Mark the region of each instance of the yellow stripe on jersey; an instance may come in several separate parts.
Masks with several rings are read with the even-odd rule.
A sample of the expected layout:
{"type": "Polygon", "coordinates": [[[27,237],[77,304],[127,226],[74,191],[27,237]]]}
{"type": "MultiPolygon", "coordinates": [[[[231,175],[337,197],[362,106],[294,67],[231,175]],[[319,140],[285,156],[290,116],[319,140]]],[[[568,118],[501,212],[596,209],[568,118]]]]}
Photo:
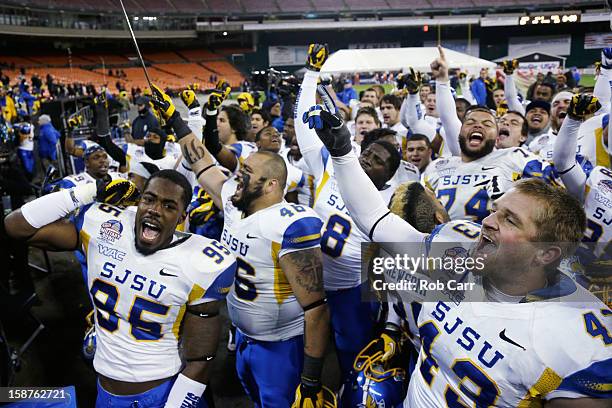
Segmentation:
{"type": "Polygon", "coordinates": [[[186,307],[186,305],[182,305],[179,310],[175,321],[172,327],[172,331],[174,335],[177,340],[180,340],[180,333],[179,333],[181,326],[186,307]]]}
{"type": "Polygon", "coordinates": [[[293,292],[289,283],[286,277],[279,264],[279,253],[281,249],[281,244],[273,241],[271,247],[271,257],[273,261],[274,267],[274,294],[278,304],[282,304],[287,297],[291,296],[293,292]]]}
{"type": "Polygon", "coordinates": [[[202,298],[207,290],[196,284],[195,283],[188,297],[187,305],[194,301],[202,298]]]}
{"type": "Polygon", "coordinates": [[[312,240],[316,240],[320,239],[321,235],[320,233],[315,233],[317,234],[312,234],[296,238],[294,238],[290,241],[293,243],[299,243],[312,240]]]}
{"type": "Polygon", "coordinates": [[[313,203],[313,206],[315,202],[316,204],[316,201],[326,183],[327,183],[329,179],[329,175],[327,171],[324,171],[321,182],[319,185],[316,189],[315,195],[313,203]]]}
{"type": "Polygon", "coordinates": [[[80,238],[82,245],[83,251],[85,255],[86,257],[88,253],[88,249],[90,238],[89,234],[88,234],[83,230],[81,230],[80,233],[80,238]]]}
{"type": "Polygon", "coordinates": [[[595,151],[596,149],[595,156],[595,166],[603,166],[607,168],[611,168],[610,156],[609,156],[603,141],[603,128],[599,127],[595,130],[595,151]]]}
{"type": "Polygon", "coordinates": [[[542,397],[554,390],[558,388],[562,381],[562,379],[555,371],[550,368],[546,368],[542,373],[535,384],[531,387],[525,396],[517,406],[517,408],[529,408],[542,407],[542,397]]]}

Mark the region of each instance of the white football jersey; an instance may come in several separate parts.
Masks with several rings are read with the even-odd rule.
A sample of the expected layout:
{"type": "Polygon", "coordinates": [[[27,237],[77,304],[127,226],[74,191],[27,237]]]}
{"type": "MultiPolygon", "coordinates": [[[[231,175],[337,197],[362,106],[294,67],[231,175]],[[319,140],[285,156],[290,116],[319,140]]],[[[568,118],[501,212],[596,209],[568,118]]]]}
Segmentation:
{"type": "Polygon", "coordinates": [[[131,166],[132,168],[136,162],[141,163],[150,163],[155,165],[159,170],[168,169],[174,169],[178,159],[181,155],[180,150],[177,151],[173,145],[179,145],[176,143],[167,142],[165,149],[166,153],[164,157],[160,159],[152,159],[146,154],[143,146],[139,146],[131,143],[127,144],[125,149],[128,168],[128,173],[131,166]]]}
{"type": "MultiPolygon", "coordinates": [[[[603,130],[608,121],[608,115],[598,115],[587,120],[580,125],[577,138],[576,155],[583,157],[595,166],[602,166],[610,168],[611,164],[610,159],[605,147],[603,136],[603,130]]],[[[544,159],[552,162],[554,146],[554,139],[545,146],[542,147],[539,154],[544,159]]]]}
{"type": "Polygon", "coordinates": [[[612,312],[601,302],[565,275],[559,274],[556,284],[527,295],[520,303],[440,301],[423,303],[418,320],[421,345],[418,362],[411,379],[404,407],[482,406],[521,407],[541,406],[543,400],[558,398],[611,398],[610,377],[612,370],[612,353],[609,346],[612,342],[610,335],[612,312]]]}
{"type": "Polygon", "coordinates": [[[597,260],[607,265],[612,258],[612,253],[609,244],[612,240],[612,170],[604,167],[598,166],[591,171],[586,181],[585,192],[584,208],[587,218],[587,229],[584,236],[583,243],[577,252],[582,264],[592,263],[590,262],[597,260]]]}
{"type": "MultiPolygon", "coordinates": [[[[324,269],[324,285],[326,290],[334,290],[352,288],[358,286],[361,282],[361,243],[370,241],[366,233],[360,230],[353,222],[341,196],[334,174],[332,161],[326,148],[321,148],[322,174],[315,174],[315,195],[313,207],[316,212],[325,222],[321,233],[321,249],[324,255],[323,259],[324,269]]],[[[391,188],[386,195],[386,199],[389,199],[393,191],[391,188]]]]}
{"type": "Polygon", "coordinates": [[[257,147],[254,143],[245,141],[238,141],[237,143],[227,146],[235,155],[238,161],[238,165],[236,169],[237,171],[239,167],[249,155],[257,151],[257,147]]]}
{"type": "Polygon", "coordinates": [[[144,382],[173,376],[181,369],[182,363],[179,354],[180,328],[187,305],[196,305],[225,298],[233,282],[236,265],[234,257],[219,242],[191,234],[175,233],[174,241],[167,247],[145,256],[138,252],[135,246],[134,228],[136,211],[134,207],[121,209],[104,204],[94,203],[79,210],[72,219],[79,233],[82,252],[86,255],[88,269],[86,281],[94,308],[97,345],[94,361],[95,372],[116,380],[131,382],[144,382]]]}
{"type": "MultiPolygon", "coordinates": [[[[97,180],[88,173],[86,171],[81,173],[67,176],[58,182],[58,184],[61,189],[65,189],[92,183],[96,183],[97,180]]],[[[108,172],[108,174],[112,180],[122,179],[120,178],[127,179],[126,175],[122,173],[108,172]]]]}
{"type": "Polygon", "coordinates": [[[489,214],[493,200],[500,196],[511,187],[512,182],[522,178],[537,177],[551,183],[561,183],[554,175],[553,166],[527,150],[520,147],[496,150],[484,157],[470,162],[463,162],[459,156],[445,157],[433,161],[427,168],[423,174],[423,183],[434,192],[438,198],[445,206],[451,220],[466,219],[480,222],[489,214]]]}
{"type": "Polygon", "coordinates": [[[236,187],[235,179],[229,179],[222,188],[224,224],[221,240],[237,258],[237,269],[235,283],[227,299],[229,315],[234,325],[247,336],[262,341],[282,341],[303,334],[304,325],[302,308],[298,302],[287,279],[280,266],[280,260],[284,255],[297,251],[320,247],[321,221],[314,211],[308,207],[284,202],[276,204],[245,217],[230,201],[236,187]]]}

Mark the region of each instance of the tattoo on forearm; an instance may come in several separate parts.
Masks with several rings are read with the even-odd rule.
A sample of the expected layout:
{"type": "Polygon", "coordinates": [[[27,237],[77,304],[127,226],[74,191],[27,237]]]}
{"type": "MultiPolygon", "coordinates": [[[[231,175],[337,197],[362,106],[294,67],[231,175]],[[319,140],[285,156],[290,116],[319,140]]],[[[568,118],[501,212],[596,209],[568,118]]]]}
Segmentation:
{"type": "Polygon", "coordinates": [[[323,292],[322,266],[321,259],[311,250],[296,251],[287,255],[293,264],[296,270],[296,282],[301,286],[306,289],[308,293],[319,292],[323,292]]]}
{"type": "Polygon", "coordinates": [[[186,144],[182,147],[183,155],[189,164],[191,165],[195,163],[205,157],[206,153],[204,147],[196,143],[196,139],[192,139],[188,144],[186,144]]]}

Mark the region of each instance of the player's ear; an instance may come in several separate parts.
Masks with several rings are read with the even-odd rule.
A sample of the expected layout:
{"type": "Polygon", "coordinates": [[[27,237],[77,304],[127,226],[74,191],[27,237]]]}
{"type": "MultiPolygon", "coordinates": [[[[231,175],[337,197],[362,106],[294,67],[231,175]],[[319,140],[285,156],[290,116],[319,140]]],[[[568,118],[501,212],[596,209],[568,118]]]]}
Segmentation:
{"type": "Polygon", "coordinates": [[[536,251],[535,260],[541,267],[546,267],[556,262],[560,259],[562,255],[562,251],[560,247],[556,245],[549,244],[542,247],[536,251]]]}
{"type": "Polygon", "coordinates": [[[184,209],[181,214],[179,219],[178,224],[179,225],[184,223],[187,217],[187,209],[184,209]]]}

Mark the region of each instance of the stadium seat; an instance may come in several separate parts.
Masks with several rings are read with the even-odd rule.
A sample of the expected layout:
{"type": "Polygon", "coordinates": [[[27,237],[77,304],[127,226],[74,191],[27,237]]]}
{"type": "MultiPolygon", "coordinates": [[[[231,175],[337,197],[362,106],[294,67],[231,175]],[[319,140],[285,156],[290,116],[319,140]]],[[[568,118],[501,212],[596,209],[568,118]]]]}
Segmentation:
{"type": "Polygon", "coordinates": [[[385,10],[389,8],[388,3],[384,0],[345,0],[346,3],[351,10],[385,10]]]}
{"type": "Polygon", "coordinates": [[[346,4],[341,0],[311,0],[316,10],[323,11],[332,11],[347,10],[346,4]]]}
{"type": "Polygon", "coordinates": [[[208,4],[211,12],[242,12],[243,10],[238,0],[207,0],[207,4],[208,4]]]}
{"type": "Polygon", "coordinates": [[[169,2],[173,4],[177,11],[182,12],[204,12],[208,11],[204,4],[201,0],[170,0],[169,2]]]}
{"type": "Polygon", "coordinates": [[[261,12],[265,13],[272,12],[278,12],[279,10],[275,0],[250,0],[242,2],[246,12],[261,12]]]}
{"type": "Polygon", "coordinates": [[[301,0],[283,0],[278,2],[279,6],[283,12],[306,11],[313,11],[314,9],[312,5],[309,2],[301,0]]]}

